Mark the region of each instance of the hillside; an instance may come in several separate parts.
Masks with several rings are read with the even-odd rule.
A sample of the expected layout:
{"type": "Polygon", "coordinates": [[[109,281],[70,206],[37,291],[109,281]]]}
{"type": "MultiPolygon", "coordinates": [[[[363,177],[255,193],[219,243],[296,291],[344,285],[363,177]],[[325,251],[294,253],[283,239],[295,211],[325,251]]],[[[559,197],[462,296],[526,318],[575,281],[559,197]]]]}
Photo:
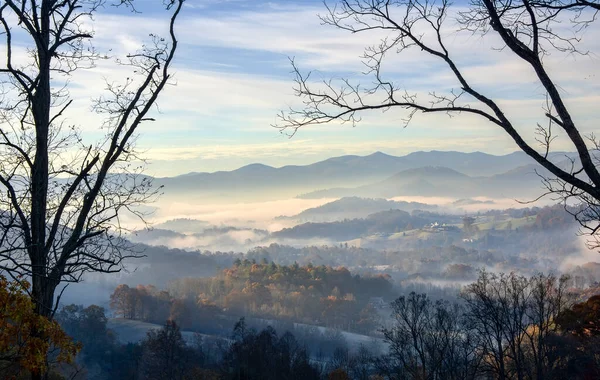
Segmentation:
{"type": "Polygon", "coordinates": [[[438,214],[423,212],[416,212],[410,213],[400,210],[389,210],[372,214],[365,218],[348,219],[334,222],[310,222],[301,224],[272,233],[272,237],[287,239],[298,239],[327,238],[337,241],[344,241],[375,234],[388,234],[416,228],[421,228],[431,223],[443,223],[452,221],[456,222],[457,218],[438,214]]]}
{"type": "MultiPolygon", "coordinates": [[[[137,343],[145,339],[148,332],[152,330],[156,330],[162,328],[163,325],[128,319],[120,318],[110,318],[107,322],[107,327],[115,333],[117,341],[122,344],[133,343],[137,343]]],[[[213,336],[199,334],[189,331],[181,331],[183,339],[189,344],[194,344],[195,336],[198,335],[205,339],[213,336]]],[[[227,339],[223,338],[219,338],[226,341],[227,339]]]]}
{"type": "MultiPolygon", "coordinates": [[[[134,343],[138,343],[145,339],[148,332],[162,328],[163,326],[159,324],[121,318],[109,318],[107,322],[107,328],[115,333],[117,341],[122,344],[134,343]]],[[[361,334],[345,331],[340,331],[340,333],[350,349],[356,350],[362,345],[378,349],[382,349],[388,346],[383,339],[361,334]]],[[[188,345],[192,345],[196,343],[199,337],[205,342],[212,341],[218,342],[221,344],[227,344],[231,342],[231,338],[218,335],[213,335],[203,334],[191,331],[181,331],[182,337],[188,345]]],[[[316,331],[323,335],[328,333],[327,329],[323,327],[307,324],[293,323],[294,333],[301,335],[303,331],[316,331]]],[[[252,318],[247,318],[248,323],[254,325],[277,325],[277,321],[252,318]]]]}
{"type": "Polygon", "coordinates": [[[277,219],[284,219],[301,221],[333,221],[348,218],[357,218],[366,216],[377,212],[389,210],[401,210],[406,211],[435,209],[438,207],[418,202],[413,202],[395,201],[379,198],[344,197],[335,201],[327,203],[318,207],[308,209],[296,215],[288,217],[281,217],[277,219]]]}

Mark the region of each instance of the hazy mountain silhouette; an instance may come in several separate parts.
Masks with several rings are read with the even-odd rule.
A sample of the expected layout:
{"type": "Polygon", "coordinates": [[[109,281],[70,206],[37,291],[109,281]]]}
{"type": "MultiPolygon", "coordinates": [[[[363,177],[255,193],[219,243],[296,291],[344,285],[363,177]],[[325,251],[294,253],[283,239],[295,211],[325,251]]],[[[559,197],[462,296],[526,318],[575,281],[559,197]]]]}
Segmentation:
{"type": "MultiPolygon", "coordinates": [[[[312,164],[302,166],[290,165],[277,168],[261,164],[251,164],[232,171],[222,171],[211,173],[194,173],[168,178],[157,178],[155,184],[164,186],[165,196],[195,196],[210,199],[228,199],[235,196],[237,200],[258,199],[273,199],[273,197],[288,197],[321,189],[340,188],[358,188],[384,181],[382,191],[336,192],[337,196],[389,197],[391,195],[405,195],[404,191],[411,193],[426,191],[425,195],[439,195],[447,185],[450,191],[454,192],[453,187],[471,188],[477,182],[474,178],[506,175],[517,168],[538,167],[531,159],[521,152],[498,156],[479,152],[469,153],[433,151],[429,152],[417,152],[398,157],[379,152],[364,156],[350,155],[332,158],[312,164]]],[[[564,159],[565,155],[556,154],[564,159]]]]}
{"type": "Polygon", "coordinates": [[[384,180],[367,185],[356,187],[326,189],[302,194],[299,198],[310,199],[344,197],[365,197],[388,198],[402,196],[473,197],[479,196],[496,197],[514,197],[519,196],[530,197],[540,193],[540,179],[535,173],[535,165],[528,165],[516,168],[504,173],[486,177],[482,176],[473,177],[446,167],[424,167],[402,171],[384,180]]]}

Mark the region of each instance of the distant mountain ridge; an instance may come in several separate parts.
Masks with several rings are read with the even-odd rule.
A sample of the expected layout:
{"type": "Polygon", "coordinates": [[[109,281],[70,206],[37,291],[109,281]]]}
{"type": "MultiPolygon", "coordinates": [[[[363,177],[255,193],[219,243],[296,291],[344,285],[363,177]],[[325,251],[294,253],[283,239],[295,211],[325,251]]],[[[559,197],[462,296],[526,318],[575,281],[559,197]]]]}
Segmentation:
{"type": "MultiPolygon", "coordinates": [[[[366,186],[389,178],[400,173],[405,177],[412,177],[417,187],[425,188],[435,185],[425,178],[440,177],[456,181],[460,175],[465,180],[483,176],[487,177],[503,174],[529,165],[533,168],[539,167],[533,160],[521,152],[498,156],[479,152],[468,153],[456,152],[432,151],[428,152],[417,152],[398,157],[379,152],[364,156],[349,155],[331,158],[305,166],[289,165],[277,168],[261,164],[251,164],[232,171],[220,171],[212,173],[192,173],[175,177],[155,179],[155,185],[164,186],[165,196],[196,196],[211,200],[218,199],[227,200],[233,197],[241,201],[247,200],[272,199],[276,197],[291,197],[321,189],[355,187],[366,186]],[[428,176],[424,175],[424,169],[430,172],[428,176]]],[[[556,157],[564,157],[568,154],[557,153],[556,157]]],[[[404,180],[404,186],[408,185],[404,180]]]]}
{"type": "MultiPolygon", "coordinates": [[[[280,167],[275,167],[258,163],[252,163],[231,171],[203,172],[192,172],[173,177],[165,177],[157,179],[178,178],[205,175],[222,175],[226,173],[255,173],[261,171],[305,171],[302,168],[325,172],[331,169],[339,168],[343,166],[351,166],[357,168],[372,170],[396,171],[427,166],[445,166],[469,175],[478,175],[502,173],[518,166],[534,162],[527,155],[519,151],[504,155],[493,155],[481,152],[475,152],[441,151],[433,150],[415,152],[402,156],[394,156],[378,151],[365,156],[347,155],[334,157],[306,165],[287,165],[280,167]],[[392,170],[388,168],[389,165],[396,166],[392,170]]],[[[560,156],[565,153],[555,153],[560,156]]]]}
{"type": "Polygon", "coordinates": [[[308,199],[351,197],[378,198],[390,198],[402,196],[416,196],[455,197],[459,198],[484,196],[505,198],[534,197],[540,193],[540,179],[537,173],[548,174],[542,167],[533,169],[533,165],[527,165],[497,175],[472,177],[446,167],[425,167],[405,170],[384,180],[357,187],[332,188],[301,194],[299,198],[308,199]]]}

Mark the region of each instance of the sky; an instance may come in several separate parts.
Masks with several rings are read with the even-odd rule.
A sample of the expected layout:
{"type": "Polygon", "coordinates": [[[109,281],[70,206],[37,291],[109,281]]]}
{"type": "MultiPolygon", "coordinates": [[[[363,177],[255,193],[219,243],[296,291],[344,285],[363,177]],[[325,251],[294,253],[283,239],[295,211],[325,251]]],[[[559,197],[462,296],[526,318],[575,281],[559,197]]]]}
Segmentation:
{"type": "MultiPolygon", "coordinates": [[[[303,72],[314,71],[314,78],[349,78],[355,82],[370,83],[371,79],[360,74],[365,69],[360,58],[364,48],[379,42],[382,34],[352,34],[321,24],[318,15],[327,11],[321,1],[187,0],[176,29],[180,42],[173,69],[174,81],[161,95],[153,123],[144,125],[137,142],[148,161],[147,174],[158,176],[172,176],[190,172],[206,172],[234,169],[247,164],[258,162],[274,166],[312,163],[329,157],[350,154],[366,155],[378,151],[399,155],[421,150],[481,151],[493,154],[507,154],[518,149],[501,130],[481,119],[463,114],[451,118],[446,115],[417,115],[408,127],[403,127],[404,111],[366,112],[356,127],[336,123],[303,128],[291,138],[271,126],[278,122],[277,115],[280,110],[300,105],[294,94],[290,61],[292,57],[303,72]]],[[[536,123],[545,123],[542,110],[544,95],[531,69],[505,51],[500,51],[502,44],[492,36],[481,36],[455,32],[454,18],[451,14],[444,36],[455,59],[476,88],[496,99],[516,125],[532,140],[536,123]]],[[[600,102],[600,58],[594,54],[578,56],[557,53],[545,58],[548,69],[558,83],[581,129],[588,133],[597,128],[597,107],[600,102]]],[[[95,34],[94,43],[100,51],[108,49],[113,57],[122,56],[140,46],[150,33],[165,34],[168,15],[159,9],[160,1],[137,1],[139,14],[110,8],[98,12],[94,25],[95,34]]],[[[449,70],[417,49],[398,54],[391,54],[384,69],[384,74],[409,91],[422,94],[432,91],[448,91],[457,86],[449,70]]],[[[96,69],[79,72],[73,77],[71,95],[75,101],[68,120],[80,126],[91,140],[99,135],[100,118],[90,114],[91,98],[103,91],[105,81],[121,80],[128,75],[127,71],[108,62],[100,62],[96,69]]],[[[597,23],[581,33],[583,48],[600,54],[600,28],[597,23]]],[[[556,143],[556,150],[573,150],[560,139],[556,143]]],[[[454,9],[461,10],[460,2],[454,9]]]]}

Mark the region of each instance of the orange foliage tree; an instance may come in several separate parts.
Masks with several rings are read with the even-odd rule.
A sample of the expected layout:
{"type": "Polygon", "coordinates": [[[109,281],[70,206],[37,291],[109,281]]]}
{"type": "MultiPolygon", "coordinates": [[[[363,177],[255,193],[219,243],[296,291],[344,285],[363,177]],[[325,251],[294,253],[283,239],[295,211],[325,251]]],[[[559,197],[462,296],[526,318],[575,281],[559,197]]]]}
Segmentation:
{"type": "Polygon", "coordinates": [[[596,295],[591,297],[585,302],[578,303],[560,313],[556,321],[563,331],[569,332],[578,337],[584,338],[587,337],[600,337],[600,295],[596,295]]]}
{"type": "Polygon", "coordinates": [[[17,374],[23,371],[28,371],[32,373],[43,373],[47,370],[48,362],[46,355],[50,350],[57,353],[56,362],[71,362],[80,348],[61,328],[56,321],[52,321],[34,312],[34,305],[27,293],[30,285],[25,281],[8,281],[4,276],[0,275],[0,375],[17,374]]]}

